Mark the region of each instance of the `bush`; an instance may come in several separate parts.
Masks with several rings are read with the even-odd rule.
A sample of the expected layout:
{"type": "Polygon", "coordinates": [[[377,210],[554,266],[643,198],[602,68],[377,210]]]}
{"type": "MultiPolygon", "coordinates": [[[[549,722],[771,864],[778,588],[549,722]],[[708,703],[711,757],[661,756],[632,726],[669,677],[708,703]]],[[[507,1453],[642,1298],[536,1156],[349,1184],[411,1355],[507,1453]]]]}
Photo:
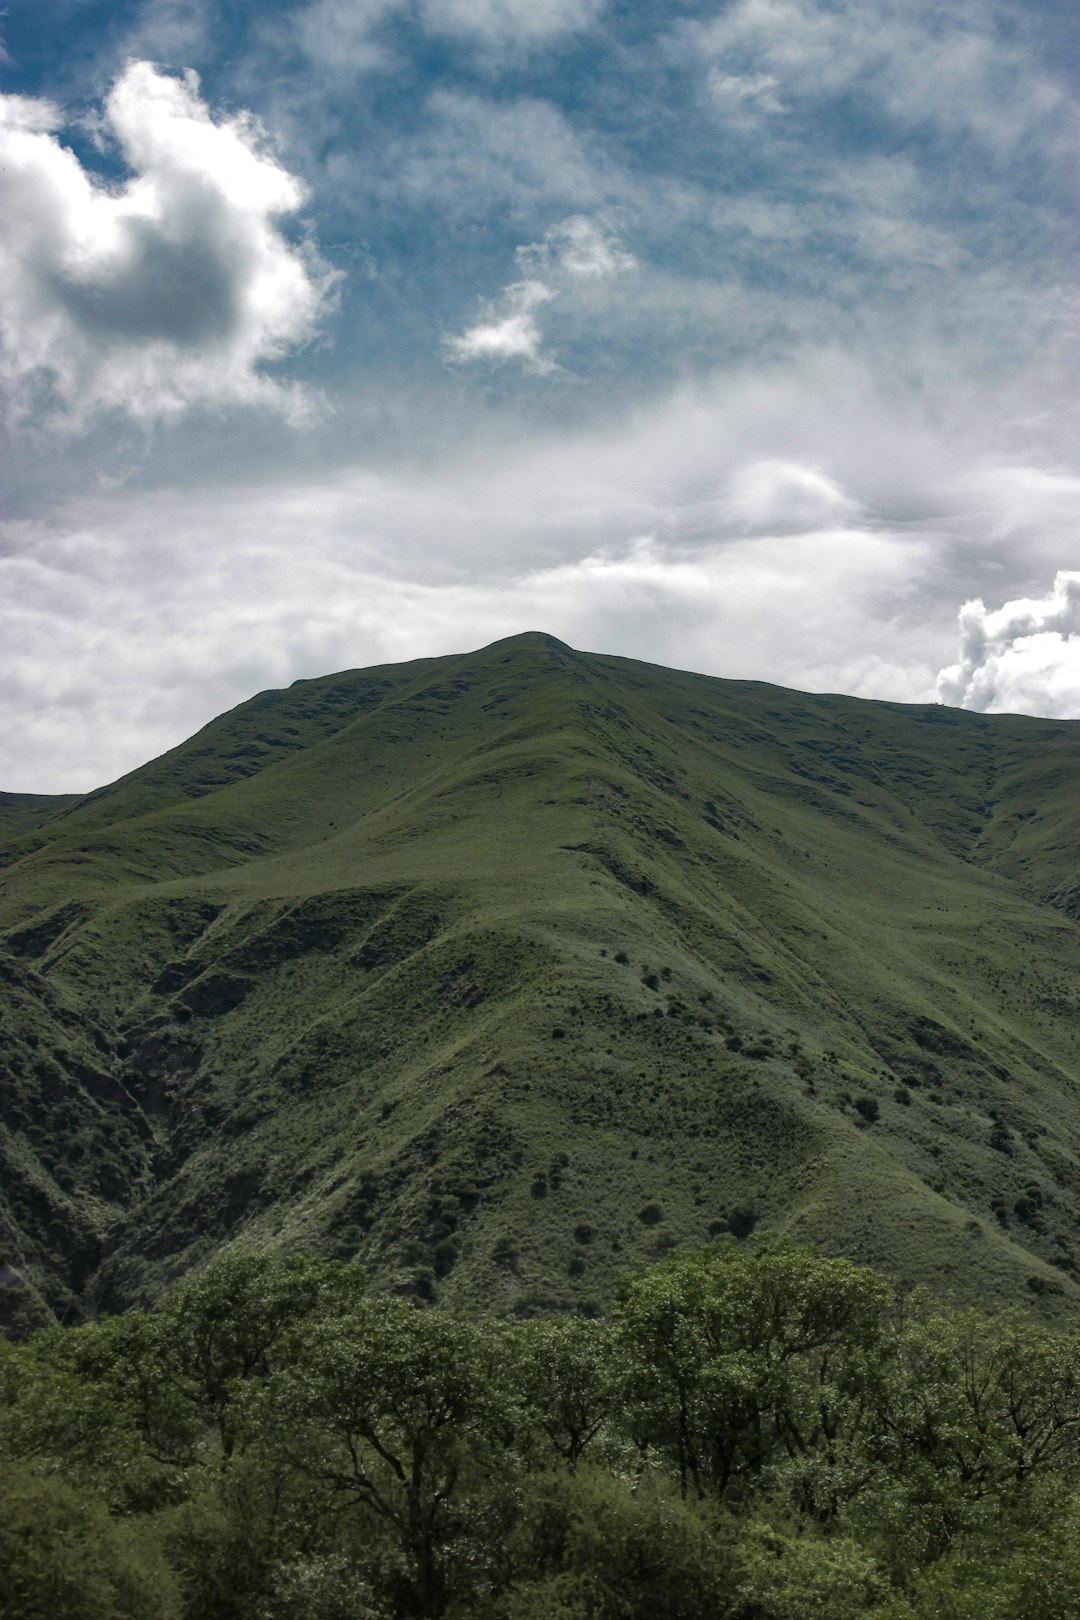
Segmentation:
{"type": "Polygon", "coordinates": [[[552,1475],[534,1481],[523,1505],[525,1575],[512,1589],[503,1611],[508,1620],[689,1620],[719,1620],[728,1612],[726,1595],[731,1589],[733,1564],[726,1522],[703,1506],[682,1500],[671,1482],[647,1477],[634,1489],[629,1482],[585,1465],[574,1476],[552,1475]]]}
{"type": "Polygon", "coordinates": [[[758,1521],[748,1525],[739,1545],[741,1576],[737,1590],[740,1603],[734,1613],[749,1620],[853,1620],[875,1612],[890,1594],[890,1585],[873,1560],[856,1542],[844,1537],[791,1536],[758,1521]]]}
{"type": "Polygon", "coordinates": [[[270,1591],[257,1610],[257,1620],[381,1620],[387,1611],[377,1605],[367,1584],[347,1559],[337,1554],[297,1560],[282,1565],[275,1570],[270,1591]]]}
{"type": "Polygon", "coordinates": [[[28,1465],[7,1463],[0,1472],[0,1614],[15,1620],[176,1620],[181,1611],[177,1584],[158,1547],[152,1524],[114,1521],[102,1503],[58,1477],[40,1474],[28,1465]]]}

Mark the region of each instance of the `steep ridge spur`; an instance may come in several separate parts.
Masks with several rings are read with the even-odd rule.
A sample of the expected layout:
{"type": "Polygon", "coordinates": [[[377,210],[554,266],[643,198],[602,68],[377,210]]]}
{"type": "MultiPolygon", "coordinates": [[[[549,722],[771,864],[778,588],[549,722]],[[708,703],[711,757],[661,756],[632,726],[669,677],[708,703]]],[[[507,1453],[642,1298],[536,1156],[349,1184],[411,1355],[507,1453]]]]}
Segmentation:
{"type": "Polygon", "coordinates": [[[0,1064],[0,1312],[10,1326],[140,1301],[223,1245],[258,1243],[363,1257],[383,1287],[509,1310],[599,1309],[622,1267],[682,1242],[737,1241],[766,1224],[968,1297],[1022,1299],[1054,1312],[1080,1293],[1080,1056],[1077,1037],[1080,725],[816,696],[587,655],[535,634],[467,655],[326,677],[252,699],[152,765],[83,800],[15,807],[0,870],[0,985],[7,1038],[0,1064]]]}

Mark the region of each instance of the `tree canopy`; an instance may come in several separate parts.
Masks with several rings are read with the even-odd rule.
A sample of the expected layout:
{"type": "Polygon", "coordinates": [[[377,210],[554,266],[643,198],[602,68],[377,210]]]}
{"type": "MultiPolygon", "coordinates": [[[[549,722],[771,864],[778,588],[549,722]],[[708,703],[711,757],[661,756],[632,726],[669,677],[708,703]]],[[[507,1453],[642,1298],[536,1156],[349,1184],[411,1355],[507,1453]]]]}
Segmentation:
{"type": "Polygon", "coordinates": [[[877,1272],[776,1241],[723,1241],[698,1252],[678,1251],[624,1280],[608,1320],[475,1318],[369,1292],[357,1266],[252,1253],[219,1259],[149,1310],[0,1344],[0,1615],[15,1620],[103,1615],[150,1620],[727,1620],[1066,1618],[1080,1610],[1080,1331],[903,1297],[877,1272]]]}

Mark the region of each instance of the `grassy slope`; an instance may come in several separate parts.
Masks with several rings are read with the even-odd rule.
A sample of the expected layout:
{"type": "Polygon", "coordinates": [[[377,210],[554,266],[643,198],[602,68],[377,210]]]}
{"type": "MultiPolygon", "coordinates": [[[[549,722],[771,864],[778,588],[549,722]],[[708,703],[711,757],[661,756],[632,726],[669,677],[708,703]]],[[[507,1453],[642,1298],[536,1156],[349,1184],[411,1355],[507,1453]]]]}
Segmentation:
{"type": "Polygon", "coordinates": [[[5,854],[9,846],[22,841],[43,823],[78,800],[78,795],[46,795],[0,792],[0,843],[5,854]]]}
{"type": "Polygon", "coordinates": [[[221,1243],[270,1243],[362,1254],[389,1285],[512,1309],[599,1305],[626,1261],[764,1222],[967,1296],[1025,1298],[1059,1310],[1080,1297],[1077,965],[1080,957],[1080,726],[798,694],[578,653],[532,635],[475,654],[307,681],[239,707],[173,753],[13,839],[0,882],[0,972],[12,1011],[0,1234],[8,1249],[7,1316],[143,1298],[221,1243]]]}

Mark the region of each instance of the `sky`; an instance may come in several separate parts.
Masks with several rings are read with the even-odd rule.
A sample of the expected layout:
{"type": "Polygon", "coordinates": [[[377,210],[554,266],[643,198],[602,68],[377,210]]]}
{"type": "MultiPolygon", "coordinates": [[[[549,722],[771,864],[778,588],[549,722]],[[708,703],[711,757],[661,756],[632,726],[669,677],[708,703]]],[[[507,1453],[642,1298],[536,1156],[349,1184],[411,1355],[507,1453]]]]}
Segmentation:
{"type": "Polygon", "coordinates": [[[0,789],[83,792],[137,766],[259,690],[317,674],[475,648],[527,629],[545,630],[579,648],[813,691],[1080,718],[1080,317],[1077,177],[1080,33],[1073,0],[650,0],[9,0],[0,26],[0,789]]]}

